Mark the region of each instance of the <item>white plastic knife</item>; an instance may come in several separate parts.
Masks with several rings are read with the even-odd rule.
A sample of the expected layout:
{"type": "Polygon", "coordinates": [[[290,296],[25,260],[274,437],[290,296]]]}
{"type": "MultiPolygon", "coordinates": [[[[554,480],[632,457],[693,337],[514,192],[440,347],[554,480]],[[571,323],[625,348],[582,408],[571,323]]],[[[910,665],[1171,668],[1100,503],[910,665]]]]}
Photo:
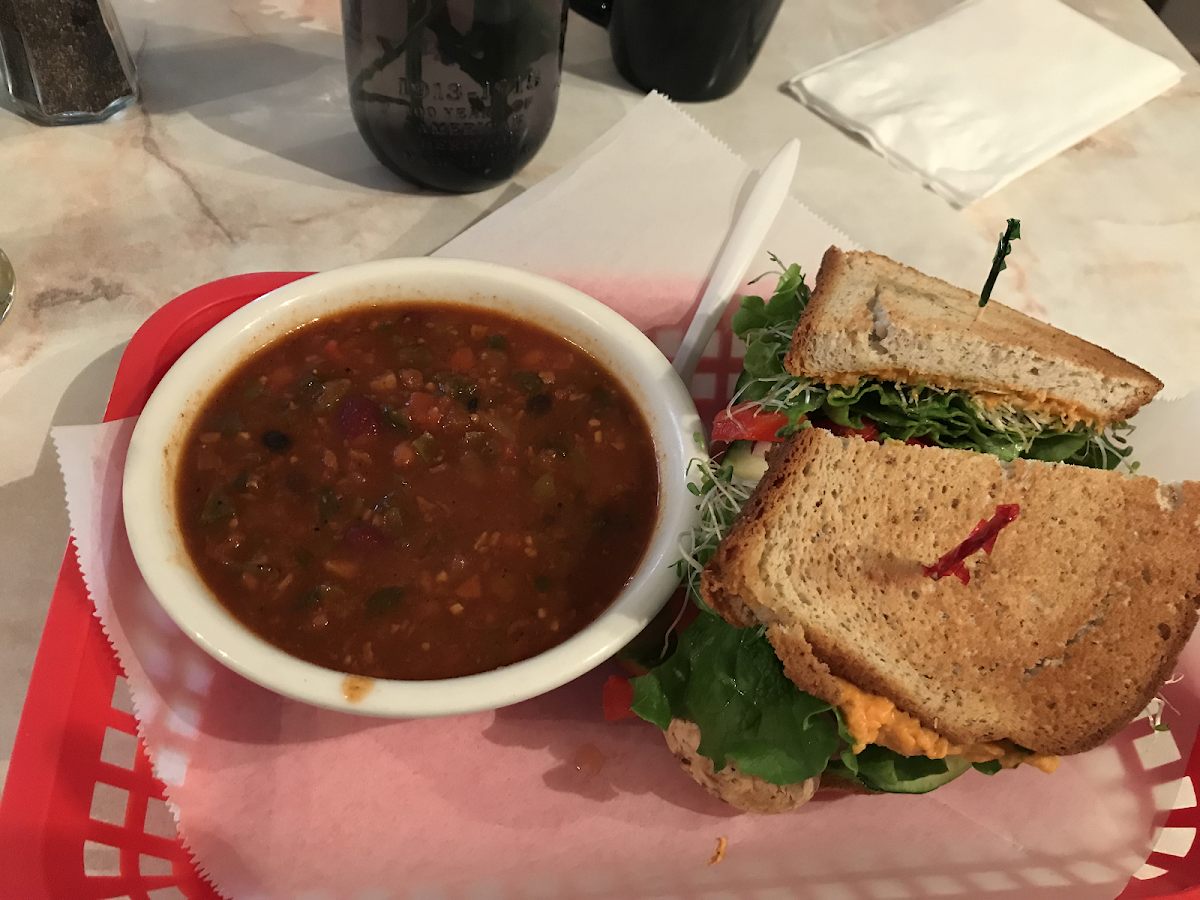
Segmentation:
{"type": "Polygon", "coordinates": [[[741,213],[735,222],[714,267],[711,279],[673,361],[673,367],[685,384],[689,386],[697,364],[732,295],[739,285],[777,216],[792,182],[798,161],[800,146],[799,139],[792,139],[781,148],[761,173],[741,213]]]}

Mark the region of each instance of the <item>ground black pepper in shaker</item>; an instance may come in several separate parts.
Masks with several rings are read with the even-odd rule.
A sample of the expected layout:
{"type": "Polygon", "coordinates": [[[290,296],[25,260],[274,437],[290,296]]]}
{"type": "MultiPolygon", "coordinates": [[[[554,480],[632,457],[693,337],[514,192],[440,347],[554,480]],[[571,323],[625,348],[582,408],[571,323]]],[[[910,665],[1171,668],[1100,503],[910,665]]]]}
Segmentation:
{"type": "Polygon", "coordinates": [[[41,124],[63,124],[101,120],[132,103],[138,97],[133,64],[107,0],[0,0],[0,56],[9,93],[18,112],[41,124]]]}

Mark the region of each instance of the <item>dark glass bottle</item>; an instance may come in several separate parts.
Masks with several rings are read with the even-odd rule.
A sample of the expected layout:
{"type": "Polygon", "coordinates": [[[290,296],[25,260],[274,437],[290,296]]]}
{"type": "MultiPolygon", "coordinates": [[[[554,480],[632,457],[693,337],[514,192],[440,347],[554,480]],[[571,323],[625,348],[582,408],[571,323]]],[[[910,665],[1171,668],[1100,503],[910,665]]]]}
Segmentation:
{"type": "Polygon", "coordinates": [[[343,0],[345,48],[352,112],[361,135],[379,160],[403,177],[427,187],[452,192],[479,191],[505,181],[522,168],[544,143],[556,113],[567,11],[567,0],[343,0]]]}
{"type": "Polygon", "coordinates": [[[623,78],[644,91],[656,90],[681,103],[721,98],[737,88],[749,72],[778,13],[782,0],[572,0],[572,9],[608,29],[613,60],[623,78]]]}

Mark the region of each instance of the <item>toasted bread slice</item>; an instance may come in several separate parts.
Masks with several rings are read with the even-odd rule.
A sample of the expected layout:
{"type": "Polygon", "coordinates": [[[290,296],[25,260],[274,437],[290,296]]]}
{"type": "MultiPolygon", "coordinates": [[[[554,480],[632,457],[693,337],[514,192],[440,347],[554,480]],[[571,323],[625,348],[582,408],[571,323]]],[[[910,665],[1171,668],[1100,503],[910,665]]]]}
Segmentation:
{"type": "MultiPolygon", "coordinates": [[[[699,753],[701,734],[698,726],[688,721],[673,719],[664,734],[668,746],[689,776],[713,795],[739,809],[747,812],[768,814],[788,812],[811,800],[821,782],[821,776],[815,776],[799,783],[788,785],[772,784],[757,776],[741,772],[731,759],[721,771],[716,771],[712,760],[699,753]]],[[[853,783],[846,783],[845,789],[853,790],[853,783]]]]}
{"type": "Polygon", "coordinates": [[[1039,753],[1070,754],[1096,747],[1125,726],[1161,688],[1196,624],[1200,582],[1200,482],[1161,486],[1153,479],[1066,465],[1024,461],[1002,464],[991,455],[893,443],[881,445],[809,428],[788,439],[704,573],[705,600],[735,625],[768,624],[768,635],[790,678],[802,689],[835,704],[841,697],[834,675],[890,701],[957,745],[1008,739],[1039,753]],[[1020,516],[1000,534],[991,556],[979,553],[967,560],[971,583],[926,577],[922,569],[955,547],[1000,504],[1020,504],[1020,516]]]}
{"type": "Polygon", "coordinates": [[[1027,410],[1045,412],[1103,427],[1130,417],[1163,387],[1153,375],[1108,351],[993,301],[981,313],[977,295],[870,252],[843,252],[834,246],[825,253],[810,301],[793,336],[784,365],[790,373],[830,384],[854,384],[862,377],[967,390],[987,402],[1006,402],[1027,410]]]}

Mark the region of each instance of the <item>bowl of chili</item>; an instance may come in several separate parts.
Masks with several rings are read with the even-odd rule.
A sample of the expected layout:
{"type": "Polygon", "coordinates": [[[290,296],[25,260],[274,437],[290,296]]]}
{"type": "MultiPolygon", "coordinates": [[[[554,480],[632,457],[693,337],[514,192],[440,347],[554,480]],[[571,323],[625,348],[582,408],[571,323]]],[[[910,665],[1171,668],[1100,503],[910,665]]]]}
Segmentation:
{"type": "Polygon", "coordinates": [[[196,342],[167,373],[145,406],[130,443],[123,486],[126,525],[135,559],[155,597],[185,633],[230,669],[280,694],[325,707],[393,718],[446,715],[506,706],[558,687],[608,659],[648,624],[675,588],[678,537],[693,523],[696,502],[687,489],[691,461],[703,455],[696,407],[665,357],[640,331],[601,303],[561,283],[505,267],[470,261],[422,258],[375,262],[317,274],[282,287],[235,312],[196,342]]]}

